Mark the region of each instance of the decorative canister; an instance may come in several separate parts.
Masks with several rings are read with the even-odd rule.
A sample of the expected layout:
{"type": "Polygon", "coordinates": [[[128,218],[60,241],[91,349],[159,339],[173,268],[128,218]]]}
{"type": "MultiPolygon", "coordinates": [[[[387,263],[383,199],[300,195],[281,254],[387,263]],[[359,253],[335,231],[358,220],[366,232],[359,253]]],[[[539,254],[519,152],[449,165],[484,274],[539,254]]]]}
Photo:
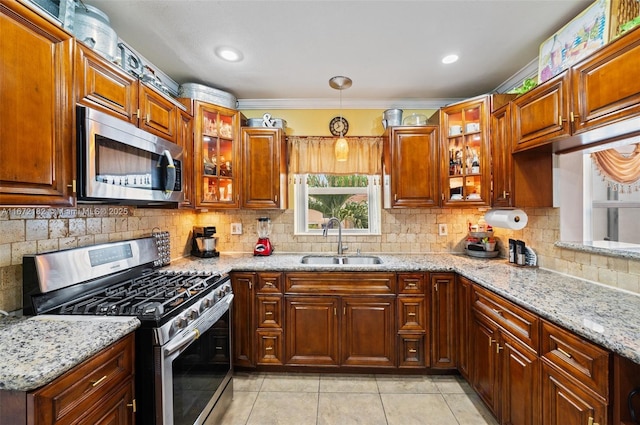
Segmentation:
{"type": "Polygon", "coordinates": [[[119,53],[118,44],[118,37],[115,31],[110,25],[110,21],[108,17],[105,13],[93,6],[82,4],[78,4],[75,10],[73,26],[73,32],[77,39],[85,44],[110,61],[114,61],[119,53]]]}
{"type": "Polygon", "coordinates": [[[383,126],[386,122],[386,126],[400,126],[402,123],[402,119],[403,109],[390,109],[385,111],[384,110],[383,119],[383,126]]]}

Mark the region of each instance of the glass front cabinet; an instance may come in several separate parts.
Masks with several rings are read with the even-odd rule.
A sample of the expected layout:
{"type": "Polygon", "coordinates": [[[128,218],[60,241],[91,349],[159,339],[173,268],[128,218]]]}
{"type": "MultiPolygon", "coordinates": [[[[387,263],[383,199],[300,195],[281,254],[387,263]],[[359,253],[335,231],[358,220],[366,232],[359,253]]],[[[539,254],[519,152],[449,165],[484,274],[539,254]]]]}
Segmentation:
{"type": "Polygon", "coordinates": [[[196,121],[194,144],[196,200],[196,207],[222,209],[239,207],[239,183],[240,145],[240,136],[241,114],[237,111],[198,101],[194,102],[196,121]]]}
{"type": "Polygon", "coordinates": [[[491,176],[489,154],[489,142],[488,113],[490,108],[488,95],[441,108],[440,114],[442,149],[443,154],[441,171],[442,181],[442,206],[453,206],[472,205],[477,206],[488,205],[490,201],[490,188],[491,176]]]}

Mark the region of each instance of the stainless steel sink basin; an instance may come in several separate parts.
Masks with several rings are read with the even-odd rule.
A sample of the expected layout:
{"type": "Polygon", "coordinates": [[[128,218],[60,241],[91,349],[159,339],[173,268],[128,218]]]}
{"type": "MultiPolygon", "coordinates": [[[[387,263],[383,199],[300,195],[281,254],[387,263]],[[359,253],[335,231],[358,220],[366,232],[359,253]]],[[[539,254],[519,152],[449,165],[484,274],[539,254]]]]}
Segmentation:
{"type": "Polygon", "coordinates": [[[301,264],[322,264],[345,265],[365,265],[382,264],[382,260],[376,256],[332,256],[310,255],[306,255],[301,260],[301,264]]]}

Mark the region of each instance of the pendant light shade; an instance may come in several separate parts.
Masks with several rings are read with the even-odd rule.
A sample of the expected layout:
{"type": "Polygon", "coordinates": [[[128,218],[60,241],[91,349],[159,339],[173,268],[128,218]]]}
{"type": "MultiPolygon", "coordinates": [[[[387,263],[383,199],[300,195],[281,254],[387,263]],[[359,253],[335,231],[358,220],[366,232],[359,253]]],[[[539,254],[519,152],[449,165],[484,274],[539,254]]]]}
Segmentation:
{"type": "Polygon", "coordinates": [[[342,162],[347,161],[349,152],[349,146],[347,140],[343,137],[341,137],[336,140],[335,147],[335,157],[337,161],[342,162]]]}
{"type": "MultiPolygon", "coordinates": [[[[342,76],[334,76],[329,81],[329,86],[340,91],[340,119],[342,122],[342,90],[349,88],[352,84],[352,80],[350,78],[342,76]]],[[[340,135],[335,144],[334,152],[336,161],[342,162],[347,161],[348,158],[349,148],[347,140],[343,136],[342,131],[340,131],[340,135]]]]}

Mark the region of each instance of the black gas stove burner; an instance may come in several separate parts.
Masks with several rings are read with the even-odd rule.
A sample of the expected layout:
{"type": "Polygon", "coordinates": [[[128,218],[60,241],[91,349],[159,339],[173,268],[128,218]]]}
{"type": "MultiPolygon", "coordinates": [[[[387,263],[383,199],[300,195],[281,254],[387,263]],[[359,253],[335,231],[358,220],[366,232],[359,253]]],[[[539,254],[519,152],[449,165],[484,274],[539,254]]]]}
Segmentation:
{"type": "Polygon", "coordinates": [[[87,315],[137,316],[142,320],[158,320],[170,314],[174,309],[180,309],[188,304],[190,300],[198,298],[212,290],[221,279],[222,275],[205,272],[161,271],[149,270],[138,277],[118,283],[79,299],[75,299],[65,304],[61,305],[57,312],[58,314],[87,315]]]}

